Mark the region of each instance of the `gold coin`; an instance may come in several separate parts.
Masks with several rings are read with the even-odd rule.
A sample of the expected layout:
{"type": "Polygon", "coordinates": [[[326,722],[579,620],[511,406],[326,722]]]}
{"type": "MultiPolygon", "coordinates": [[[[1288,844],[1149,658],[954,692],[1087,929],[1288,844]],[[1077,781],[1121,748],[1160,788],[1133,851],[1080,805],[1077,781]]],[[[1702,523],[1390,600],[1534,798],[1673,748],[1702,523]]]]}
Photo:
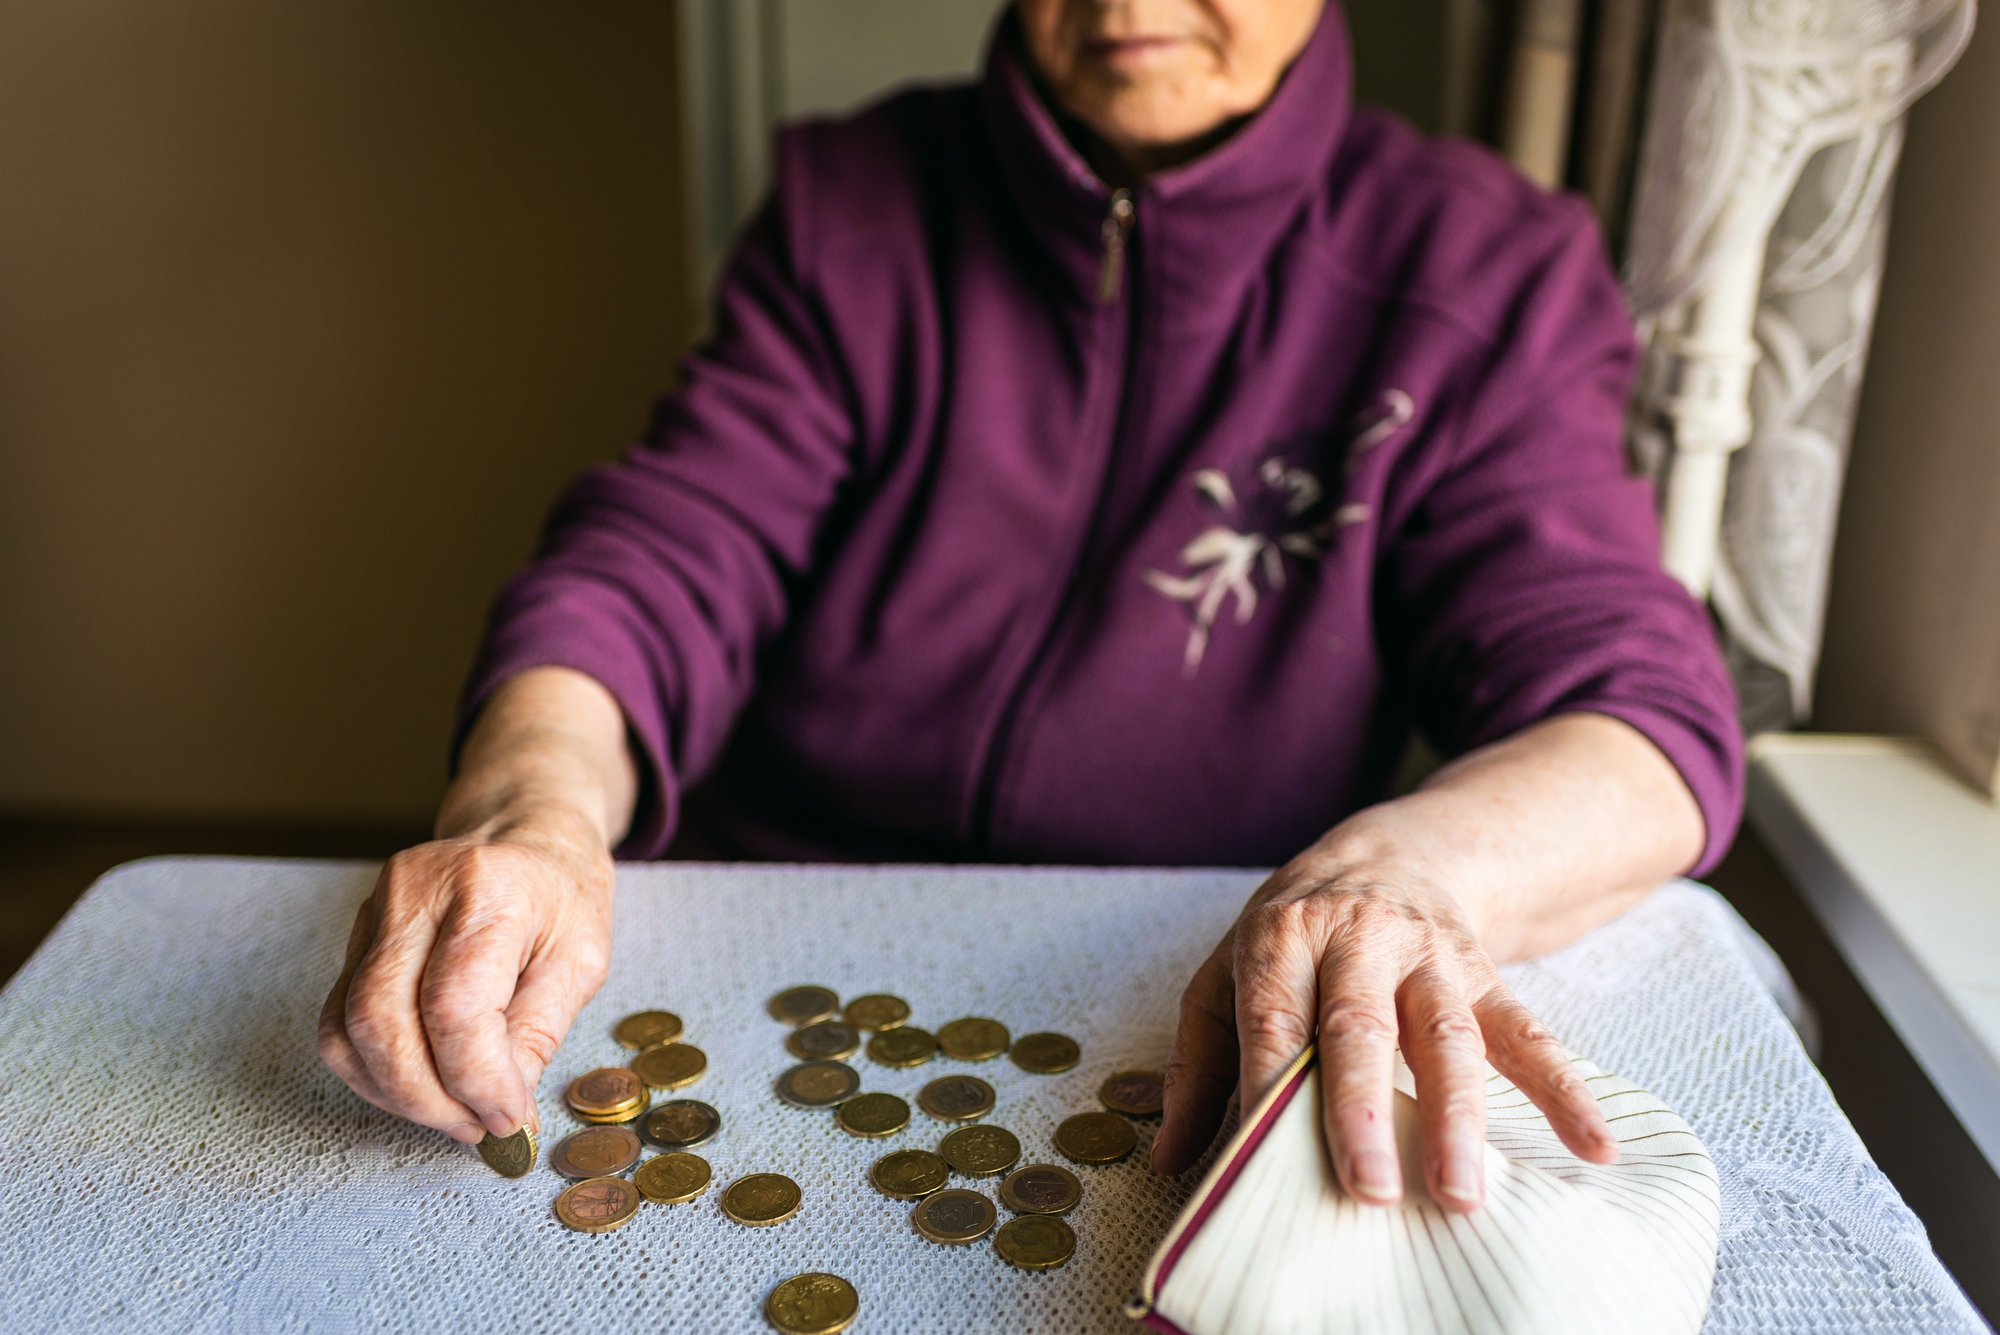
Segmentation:
{"type": "Polygon", "coordinates": [[[621,1175],[639,1160],[642,1146],[637,1135],[624,1126],[602,1126],[576,1132],[562,1139],[552,1150],[550,1164],[560,1175],[577,1180],[621,1175]]]}
{"type": "Polygon", "coordinates": [[[933,1080],[920,1091],[917,1102],[929,1116],[941,1121],[971,1121],[982,1117],[993,1110],[997,1098],[993,1087],[981,1079],[965,1075],[952,1075],[933,1080]]]}
{"type": "Polygon", "coordinates": [[[905,1100],[892,1094],[876,1092],[858,1095],[839,1104],[835,1112],[835,1121],[843,1131],[861,1138],[877,1138],[893,1134],[905,1128],[910,1121],[910,1108],[905,1100]]]}
{"type": "Polygon", "coordinates": [[[948,1180],[949,1166],[941,1157],[928,1151],[913,1149],[895,1151],[877,1161],[870,1170],[870,1178],[874,1185],[885,1194],[897,1199],[913,1200],[922,1198],[942,1188],[948,1180]]]}
{"type": "Polygon", "coordinates": [[[581,1113],[574,1113],[578,1120],[591,1125],[624,1125],[632,1122],[645,1113],[649,1105],[649,1099],[642,1099],[622,1111],[604,1115],[585,1115],[581,1113]]]}
{"type": "Polygon", "coordinates": [[[975,1017],[968,1017],[947,1023],[937,1033],[937,1043],[947,1056],[957,1060],[970,1061],[990,1060],[1003,1054],[1009,1046],[1009,1033],[1005,1026],[994,1020],[975,1017]]]}
{"type": "Polygon", "coordinates": [[[1025,1071],[1037,1074],[1060,1073],[1074,1068],[1080,1061],[1080,1048],[1074,1039],[1055,1033],[1041,1032],[1026,1035],[1014,1041],[1009,1050],[1009,1057],[1016,1066],[1025,1071]]]}
{"type": "Polygon", "coordinates": [[[566,1092],[566,1099],[571,1109],[584,1118],[611,1118],[628,1112],[634,1115],[647,1099],[647,1087],[633,1071],[622,1067],[606,1067],[588,1072],[572,1081],[566,1092]]]}
{"type": "Polygon", "coordinates": [[[992,1230],[997,1219],[997,1212],[990,1200],[980,1193],[963,1189],[946,1189],[927,1196],[916,1207],[911,1216],[912,1224],[921,1235],[934,1242],[949,1245],[965,1245],[983,1238],[992,1230]]]}
{"type": "Polygon", "coordinates": [[[962,1127],[947,1134],[939,1144],[938,1152],[956,1172],[973,1177],[995,1176],[1014,1166],[1021,1157],[1021,1143],[1012,1133],[1000,1127],[982,1124],[962,1127]]]}
{"type": "Polygon", "coordinates": [[[909,1005],[901,998],[887,994],[871,994],[854,999],[846,1004],[843,1016],[847,1023],[863,1030],[881,1031],[895,1028],[906,1023],[911,1013],[909,1005]]]}
{"type": "Polygon", "coordinates": [[[1062,1122],[1057,1129],[1054,1138],[1055,1145],[1065,1156],[1076,1162],[1095,1165],[1115,1163],[1131,1153],[1137,1142],[1136,1132],[1125,1118],[1111,1112],[1093,1112],[1074,1115],[1062,1122]]]}
{"type": "Polygon", "coordinates": [[[682,1019],[671,1012],[650,1010],[626,1016],[614,1027],[613,1037],[622,1046],[635,1051],[678,1040],[683,1031],[682,1019]]]}
{"type": "Polygon", "coordinates": [[[556,1201],[556,1215],[565,1226],[577,1231],[596,1233],[613,1231],[628,1223],[636,1215],[642,1199],[639,1191],[632,1183],[616,1177],[599,1177],[576,1183],[563,1191],[556,1201]]]}
{"type": "Polygon", "coordinates": [[[1109,1110],[1134,1117],[1158,1116],[1164,1106],[1164,1076],[1158,1073],[1143,1071],[1127,1071],[1114,1074],[1105,1080],[1100,1089],[1100,1099],[1109,1110]]]}
{"type": "Polygon", "coordinates": [[[647,1048],[631,1060],[630,1067],[650,1089],[667,1090],[681,1088],[696,1082],[706,1073],[707,1059],[703,1050],[688,1044],[674,1042],[647,1048]]]}
{"type": "Polygon", "coordinates": [[[683,1203],[694,1199],[707,1190],[711,1180],[711,1166],[701,1157],[683,1152],[673,1152],[656,1156],[644,1163],[634,1175],[633,1183],[648,1200],[662,1204],[683,1203]]]}
{"type": "Polygon", "coordinates": [[[740,1178],[724,1191],[721,1202],[724,1213],[735,1222],[754,1227],[777,1225],[791,1218],[801,1209],[802,1192],[793,1180],[780,1174],[760,1173],[740,1178]]]}
{"type": "Polygon", "coordinates": [[[835,1335],[849,1326],[858,1312],[859,1296],[852,1284],[841,1278],[827,1273],[808,1273],[795,1276],[780,1283],[767,1298],[764,1311],[769,1324],[785,1335],[835,1335]]]}
{"type": "Polygon", "coordinates": [[[497,1173],[506,1178],[521,1178],[532,1170],[538,1156],[538,1143],[532,1130],[524,1126],[510,1136],[497,1137],[488,1132],[476,1145],[479,1156],[497,1173]]]}
{"type": "Polygon", "coordinates": [[[683,1150],[703,1144],[714,1137],[721,1128],[721,1118],[717,1110],[707,1103],[690,1099],[679,1099],[664,1103],[647,1115],[639,1125],[639,1134],[646,1143],[665,1151],[683,1150]]]}
{"type": "Polygon", "coordinates": [[[867,1044],[867,1055],[876,1063],[895,1068],[908,1068],[923,1064],[934,1056],[937,1050],[937,1040],[927,1031],[911,1026],[902,1026],[873,1034],[867,1044]]]}
{"type": "Polygon", "coordinates": [[[788,989],[774,996],[768,1004],[769,1013],[777,1020],[797,1027],[833,1017],[840,1009],[837,995],[829,989],[817,986],[801,986],[788,989]]]}
{"type": "Polygon", "coordinates": [[[786,1037],[785,1046],[790,1053],[802,1060],[835,1060],[850,1057],[860,1048],[860,1033],[855,1027],[840,1020],[826,1020],[798,1028],[786,1037]]]}
{"type": "Polygon", "coordinates": [[[1057,1166],[1036,1164],[1022,1167],[1009,1174],[999,1188],[1001,1202],[1016,1213],[1058,1215],[1068,1213],[1081,1199],[1081,1183],[1075,1175],[1057,1166]]]}
{"type": "Polygon", "coordinates": [[[809,1061],[793,1067],[782,1074],[774,1085],[780,1099],[797,1107],[812,1109],[829,1108],[846,1101],[859,1092],[861,1078],[853,1069],[843,1063],[831,1061],[809,1061]]]}
{"type": "Polygon", "coordinates": [[[1077,1238],[1073,1229],[1063,1220],[1047,1214],[1022,1214],[1001,1227],[994,1240],[995,1251],[1007,1262],[1021,1269],[1042,1270],[1055,1268],[1070,1260],[1076,1249],[1077,1238]]]}

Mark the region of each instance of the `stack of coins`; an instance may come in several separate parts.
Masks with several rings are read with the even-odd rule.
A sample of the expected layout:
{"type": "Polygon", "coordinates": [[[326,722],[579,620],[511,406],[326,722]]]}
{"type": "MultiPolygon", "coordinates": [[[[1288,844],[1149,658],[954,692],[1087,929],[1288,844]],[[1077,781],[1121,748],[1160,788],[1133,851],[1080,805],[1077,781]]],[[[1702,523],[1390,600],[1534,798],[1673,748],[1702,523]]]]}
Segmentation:
{"type": "Polygon", "coordinates": [[[647,1108],[651,1099],[646,1084],[630,1069],[622,1067],[605,1067],[588,1072],[572,1081],[566,1090],[565,1099],[572,1113],[581,1121],[594,1124],[620,1124],[631,1121],[647,1108]]]}

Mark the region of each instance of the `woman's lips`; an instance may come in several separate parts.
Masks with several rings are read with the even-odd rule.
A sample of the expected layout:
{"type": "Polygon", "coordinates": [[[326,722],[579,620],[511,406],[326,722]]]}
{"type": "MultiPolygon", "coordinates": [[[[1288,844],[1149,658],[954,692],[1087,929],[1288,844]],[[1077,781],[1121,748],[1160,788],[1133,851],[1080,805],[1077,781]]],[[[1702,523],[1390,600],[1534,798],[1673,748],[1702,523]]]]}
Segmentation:
{"type": "Polygon", "coordinates": [[[1169,52],[1178,47],[1184,39],[1162,36],[1143,36],[1137,37],[1103,38],[1085,39],[1082,52],[1087,56],[1115,64],[1139,63],[1169,52]]]}

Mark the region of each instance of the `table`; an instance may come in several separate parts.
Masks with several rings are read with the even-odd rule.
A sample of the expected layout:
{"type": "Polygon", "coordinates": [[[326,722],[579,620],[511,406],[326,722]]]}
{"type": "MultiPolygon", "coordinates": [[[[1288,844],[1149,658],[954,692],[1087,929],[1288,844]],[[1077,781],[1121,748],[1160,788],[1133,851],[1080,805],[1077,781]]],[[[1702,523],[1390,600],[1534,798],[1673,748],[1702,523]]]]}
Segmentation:
{"type": "MultiPolygon", "coordinates": [[[[560,1181],[543,1167],[521,1182],[497,1179],[462,1146],[374,1111],[322,1070],[311,1049],[315,1015],[375,869],[363,864],[162,858],[121,867],[96,884],[0,998],[0,1329],[270,1331],[545,1329],[761,1332],[760,1300],[780,1278],[814,1268],[846,1275],[864,1295],[857,1335],[925,1331],[1132,1331],[1119,1307],[1193,1181],[1161,1181],[1135,1160],[1083,1175],[1076,1260],[1052,1274],[1013,1272],[985,1246],[941,1249],[911,1232],[906,1210],[865,1186],[866,1166],[891,1147],[931,1144],[939,1131],[923,1118],[889,1141],[853,1141],[820,1115],[780,1106],[768,1086],[790,1060],[762,1003],[778,987],[803,982],[904,995],[927,1028],[962,1014],[991,1014],[1019,1033],[1050,1027],[1082,1041],[1083,1064],[1063,1076],[1029,1076],[1003,1061],[977,1067],[1001,1094],[993,1121],[1017,1131],[1031,1157],[1047,1158],[1055,1122],[1090,1106],[1105,1073],[1165,1057],[1179,988],[1258,879],[1257,872],[658,864],[620,868],[616,959],[539,1090],[548,1143],[571,1124],[558,1103],[568,1077],[621,1056],[608,1031],[625,1012],[658,1005],[678,1011],[712,1065],[693,1093],[722,1109],[727,1129],[703,1151],[723,1183],[748,1170],[786,1171],[805,1189],[804,1210],[777,1229],[743,1229],[721,1216],[714,1192],[690,1206],[654,1207],[613,1235],[571,1234],[551,1217],[560,1181]]],[[[1723,1172],[1722,1248],[1709,1331],[1975,1331],[1985,1329],[1932,1256],[1920,1226],[1866,1156],[1758,975],[1772,963],[1719,897],[1679,882],[1564,951],[1507,970],[1515,987],[1574,1049],[1656,1091],[1703,1135],[1723,1172]]],[[[906,1095],[956,1062],[892,1073],[861,1060],[866,1086],[906,1095]]]]}

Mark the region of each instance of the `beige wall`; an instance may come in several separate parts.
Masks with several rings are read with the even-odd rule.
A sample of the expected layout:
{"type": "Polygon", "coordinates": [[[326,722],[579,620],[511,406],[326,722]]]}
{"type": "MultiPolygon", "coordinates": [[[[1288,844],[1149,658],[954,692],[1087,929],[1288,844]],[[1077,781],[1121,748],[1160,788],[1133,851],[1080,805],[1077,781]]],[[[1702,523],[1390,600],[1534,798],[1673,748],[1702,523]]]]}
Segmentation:
{"type": "Polygon", "coordinates": [[[453,697],[489,594],[529,549],[538,517],[563,477],[622,446],[669,375],[685,317],[675,152],[672,6],[662,0],[287,0],[12,0],[0,12],[0,810],[409,820],[434,804],[453,697]]]}

